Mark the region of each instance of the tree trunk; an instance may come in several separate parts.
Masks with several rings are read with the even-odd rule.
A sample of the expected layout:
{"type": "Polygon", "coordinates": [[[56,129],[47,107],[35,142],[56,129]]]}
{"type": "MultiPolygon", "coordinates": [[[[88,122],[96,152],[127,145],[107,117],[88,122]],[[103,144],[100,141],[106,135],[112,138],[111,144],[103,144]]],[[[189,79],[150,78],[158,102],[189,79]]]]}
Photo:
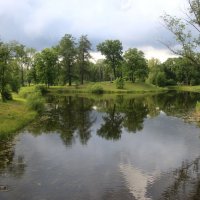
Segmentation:
{"type": "Polygon", "coordinates": [[[69,85],[70,87],[71,85],[71,81],[72,83],[71,76],[70,74],[69,79],[69,83],[68,81],[69,85]]]}
{"type": "Polygon", "coordinates": [[[113,67],[114,79],[116,79],[116,71],[115,67],[113,67]]]}
{"type": "Polygon", "coordinates": [[[71,67],[69,63],[68,68],[68,83],[70,87],[72,83],[71,72],[71,67]]]}
{"type": "Polygon", "coordinates": [[[6,85],[5,78],[5,69],[3,66],[1,81],[1,93],[2,101],[5,102],[6,101],[5,94],[5,89],[6,85]]]}
{"type": "MultiPolygon", "coordinates": [[[[80,76],[81,84],[83,85],[84,71],[84,60],[83,60],[80,65],[80,76]]],[[[82,59],[84,59],[83,57],[82,59]]]]}
{"type": "Polygon", "coordinates": [[[134,82],[134,76],[132,72],[131,74],[131,80],[133,84],[134,82]]]}
{"type": "Polygon", "coordinates": [[[23,67],[21,67],[21,85],[24,86],[24,74],[23,67]]]}

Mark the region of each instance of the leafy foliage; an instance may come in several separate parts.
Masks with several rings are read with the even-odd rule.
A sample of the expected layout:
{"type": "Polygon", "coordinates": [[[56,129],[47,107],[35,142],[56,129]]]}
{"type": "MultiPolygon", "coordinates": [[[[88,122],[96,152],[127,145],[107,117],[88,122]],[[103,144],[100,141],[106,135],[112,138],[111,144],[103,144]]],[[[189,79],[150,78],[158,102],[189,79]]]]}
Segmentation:
{"type": "Polygon", "coordinates": [[[41,83],[45,83],[47,87],[54,84],[56,79],[57,71],[57,65],[58,57],[56,52],[55,49],[51,48],[45,48],[41,53],[37,53],[35,56],[35,62],[37,73],[37,75],[41,83]]]}
{"type": "Polygon", "coordinates": [[[44,107],[44,98],[43,100],[42,96],[40,92],[36,92],[31,94],[30,94],[27,99],[27,103],[28,107],[32,110],[34,110],[40,113],[41,112],[43,111],[44,107]]]}
{"type": "Polygon", "coordinates": [[[97,45],[97,50],[99,50],[103,56],[104,55],[106,57],[106,61],[112,69],[113,70],[114,78],[116,79],[118,76],[116,68],[120,66],[122,59],[123,61],[122,52],[122,48],[123,50],[122,43],[118,40],[106,40],[106,41],[101,43],[97,45]]]}
{"type": "Polygon", "coordinates": [[[73,71],[72,71],[74,66],[77,53],[75,39],[72,35],[68,34],[66,34],[61,40],[57,48],[60,56],[61,56],[61,60],[62,72],[64,75],[63,79],[64,85],[68,79],[68,83],[71,87],[73,75],[73,71]]]}
{"type": "Polygon", "coordinates": [[[125,85],[124,79],[120,77],[121,78],[117,78],[115,81],[116,87],[118,89],[124,89],[124,85],[125,85]]]}
{"type": "Polygon", "coordinates": [[[173,45],[165,43],[163,44],[166,46],[174,53],[177,55],[185,57],[198,67],[200,63],[199,50],[200,40],[199,32],[200,34],[200,5],[199,0],[188,0],[188,7],[187,11],[186,16],[185,18],[180,18],[166,14],[162,17],[164,23],[167,28],[173,35],[177,45],[173,45]]]}
{"type": "Polygon", "coordinates": [[[146,59],[144,57],[144,53],[135,48],[131,49],[129,49],[125,52],[124,57],[126,69],[126,72],[129,79],[133,82],[136,80],[144,81],[145,79],[148,75],[148,69],[146,59]]]}
{"type": "Polygon", "coordinates": [[[80,37],[78,44],[78,49],[77,47],[78,53],[78,62],[80,74],[80,78],[81,84],[83,84],[84,76],[84,75],[87,71],[86,67],[87,67],[89,63],[89,58],[90,60],[91,56],[89,52],[91,49],[91,44],[86,35],[84,35],[80,37]]]}
{"type": "Polygon", "coordinates": [[[92,93],[97,94],[103,94],[104,91],[102,86],[96,84],[92,86],[90,90],[91,90],[92,93]]]}

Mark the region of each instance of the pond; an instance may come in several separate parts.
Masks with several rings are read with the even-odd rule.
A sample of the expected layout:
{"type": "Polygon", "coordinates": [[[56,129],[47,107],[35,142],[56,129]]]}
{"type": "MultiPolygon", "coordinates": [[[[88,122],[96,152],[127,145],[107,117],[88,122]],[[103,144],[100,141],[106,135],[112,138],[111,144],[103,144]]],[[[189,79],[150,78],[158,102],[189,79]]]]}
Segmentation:
{"type": "Polygon", "coordinates": [[[86,97],[86,95],[48,96],[46,110],[42,116],[14,137],[0,141],[0,200],[56,200],[60,199],[77,200],[120,200],[131,199],[135,200],[174,199],[200,199],[200,129],[196,123],[191,123],[187,120],[194,110],[196,103],[200,98],[200,94],[181,92],[169,92],[161,94],[153,95],[107,95],[86,97]]]}

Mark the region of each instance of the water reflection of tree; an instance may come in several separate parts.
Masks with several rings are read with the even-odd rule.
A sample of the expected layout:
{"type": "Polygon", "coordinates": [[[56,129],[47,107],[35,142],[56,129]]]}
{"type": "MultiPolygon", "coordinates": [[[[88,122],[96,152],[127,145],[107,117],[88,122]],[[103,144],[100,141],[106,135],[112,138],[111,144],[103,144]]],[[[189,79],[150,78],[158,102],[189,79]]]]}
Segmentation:
{"type": "Polygon", "coordinates": [[[200,96],[200,95],[196,93],[186,92],[169,92],[163,95],[164,94],[162,94],[154,96],[153,99],[156,104],[162,110],[168,115],[172,116],[183,117],[189,114],[195,107],[197,101],[199,100],[200,96]]]}
{"type": "Polygon", "coordinates": [[[91,131],[90,129],[92,125],[95,121],[96,119],[89,114],[91,114],[92,106],[91,102],[88,100],[83,98],[79,98],[77,99],[78,103],[76,107],[77,119],[76,117],[77,126],[77,130],[80,140],[82,144],[86,144],[89,139],[90,139],[91,135],[91,131]]]}
{"type": "Polygon", "coordinates": [[[102,124],[100,129],[97,132],[98,135],[104,138],[109,140],[110,139],[116,140],[121,138],[122,127],[123,117],[120,113],[116,111],[116,104],[114,104],[113,107],[109,107],[106,113],[106,116],[103,116],[104,124],[102,124]]]}
{"type": "Polygon", "coordinates": [[[37,122],[31,126],[30,131],[36,135],[38,134],[55,132],[59,133],[63,141],[67,146],[71,145],[75,142],[76,134],[77,134],[82,144],[86,144],[89,139],[91,135],[91,131],[90,129],[95,120],[95,117],[91,115],[92,107],[93,104],[91,100],[83,98],[79,98],[68,96],[64,96],[66,97],[52,98],[47,99],[49,102],[47,111],[45,115],[41,117],[39,122],[37,122]]]}
{"type": "Polygon", "coordinates": [[[143,129],[143,123],[148,113],[148,108],[145,104],[144,99],[138,99],[134,98],[128,99],[124,99],[123,96],[118,96],[115,103],[114,104],[113,100],[108,101],[108,100],[103,104],[101,102],[101,108],[104,104],[103,111],[105,111],[107,115],[103,117],[104,122],[105,123],[101,125],[101,127],[97,132],[98,135],[103,137],[107,139],[111,139],[116,140],[121,138],[122,129],[123,127],[127,128],[128,132],[135,132],[143,129]]]}
{"type": "Polygon", "coordinates": [[[148,113],[148,108],[145,104],[144,101],[139,100],[135,99],[131,99],[127,101],[124,107],[124,111],[125,115],[123,124],[127,129],[130,132],[135,132],[143,129],[144,117],[145,119],[148,113]]]}
{"type": "Polygon", "coordinates": [[[200,95],[192,93],[172,92],[155,95],[149,95],[141,97],[131,97],[127,98],[123,95],[119,95],[115,98],[94,100],[87,98],[73,96],[61,97],[56,97],[50,96],[48,100],[49,105],[46,113],[34,127],[31,131],[37,134],[55,132],[59,133],[66,145],[72,145],[74,142],[77,135],[83,145],[91,138],[91,128],[96,118],[92,114],[92,107],[94,104],[98,109],[98,111],[108,113],[103,117],[104,123],[97,133],[107,139],[116,139],[121,137],[122,128],[125,127],[128,132],[136,132],[142,130],[144,121],[147,115],[155,117],[159,114],[161,110],[170,116],[184,117],[186,115],[194,108],[197,100],[199,99],[200,95]]]}
{"type": "Polygon", "coordinates": [[[168,199],[187,200],[199,200],[200,198],[200,170],[199,172],[200,166],[200,157],[198,157],[198,158],[191,162],[184,162],[181,167],[173,171],[173,182],[162,195],[161,199],[168,200],[168,199]]]}
{"type": "MultiPolygon", "coordinates": [[[[20,155],[16,157],[15,156],[15,148],[14,150],[15,144],[15,139],[14,137],[10,137],[8,138],[0,139],[0,175],[5,175],[3,174],[7,173],[16,177],[20,177],[24,174],[26,165],[24,159],[24,157],[20,155]]],[[[0,184],[1,186],[1,182],[0,184]]]]}

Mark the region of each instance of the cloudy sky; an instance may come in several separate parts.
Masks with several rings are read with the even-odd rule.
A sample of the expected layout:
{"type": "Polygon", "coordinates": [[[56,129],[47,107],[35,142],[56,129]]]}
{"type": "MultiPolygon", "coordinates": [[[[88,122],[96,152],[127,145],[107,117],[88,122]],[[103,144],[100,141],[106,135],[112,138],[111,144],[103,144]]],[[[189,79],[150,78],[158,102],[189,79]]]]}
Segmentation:
{"type": "MultiPolygon", "coordinates": [[[[154,57],[164,60],[169,56],[171,56],[167,49],[164,48],[158,40],[170,41],[171,36],[168,32],[161,24],[160,16],[164,14],[164,12],[174,15],[179,15],[186,7],[186,0],[0,0],[0,38],[5,41],[16,40],[28,46],[41,50],[42,48],[49,47],[56,44],[64,34],[68,33],[78,38],[81,34],[87,35],[90,40],[93,44],[93,51],[96,51],[95,45],[107,39],[118,39],[123,43],[124,49],[136,47],[145,52],[147,58],[154,57]]],[[[98,58],[100,54],[94,53],[95,57],[98,58]]]]}

